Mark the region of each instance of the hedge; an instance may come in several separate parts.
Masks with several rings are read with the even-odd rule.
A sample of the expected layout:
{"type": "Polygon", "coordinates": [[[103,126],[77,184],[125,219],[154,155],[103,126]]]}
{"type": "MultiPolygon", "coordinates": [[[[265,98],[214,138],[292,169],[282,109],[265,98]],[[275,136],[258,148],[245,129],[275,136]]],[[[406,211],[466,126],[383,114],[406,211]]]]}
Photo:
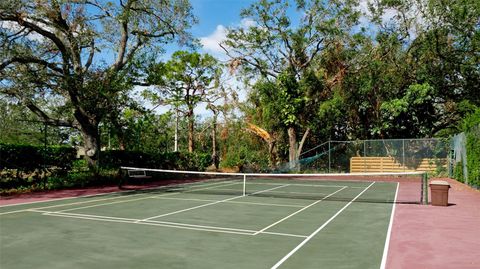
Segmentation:
{"type": "Polygon", "coordinates": [[[212,159],[209,154],[201,153],[176,152],[158,153],[155,154],[136,151],[127,151],[112,150],[101,152],[100,159],[100,168],[117,169],[121,166],[129,166],[147,168],[167,169],[190,170],[196,170],[200,171],[204,170],[212,163],[212,159]]]}
{"type": "Polygon", "coordinates": [[[42,146],[21,145],[0,143],[0,191],[11,189],[21,189],[44,188],[47,184],[47,178],[53,176],[65,176],[71,168],[76,157],[76,149],[72,147],[60,146],[50,146],[46,148],[42,146]]]}
{"type": "Polygon", "coordinates": [[[109,184],[115,181],[120,166],[130,166],[152,168],[204,171],[212,162],[210,154],[199,153],[177,152],[155,154],[133,151],[122,151],[114,150],[101,152],[98,170],[94,173],[87,168],[85,160],[76,160],[76,149],[72,147],[60,146],[51,146],[47,147],[26,145],[16,145],[0,143],[0,192],[5,193],[12,189],[47,189],[90,185],[109,184]]]}
{"type": "Polygon", "coordinates": [[[60,146],[50,146],[46,148],[42,146],[7,144],[0,143],[0,169],[16,169],[24,171],[32,171],[36,169],[40,169],[46,167],[54,167],[62,169],[67,169],[71,168],[72,164],[76,157],[76,149],[72,147],[60,146]]]}
{"type": "Polygon", "coordinates": [[[475,112],[470,115],[465,119],[463,128],[465,132],[466,138],[466,147],[468,179],[468,184],[480,189],[480,108],[477,108],[475,112]]]}

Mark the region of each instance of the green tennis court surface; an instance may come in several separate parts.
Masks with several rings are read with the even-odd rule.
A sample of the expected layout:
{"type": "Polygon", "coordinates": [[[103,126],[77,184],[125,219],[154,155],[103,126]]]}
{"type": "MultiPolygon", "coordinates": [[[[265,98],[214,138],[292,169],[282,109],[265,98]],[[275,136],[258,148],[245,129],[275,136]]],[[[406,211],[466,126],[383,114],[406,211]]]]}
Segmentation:
{"type": "Polygon", "coordinates": [[[211,181],[190,183],[177,186],[138,191],[130,191],[103,195],[4,207],[0,208],[0,243],[1,247],[0,265],[1,269],[16,268],[259,268],[381,268],[382,260],[398,183],[388,182],[351,182],[347,181],[275,180],[257,180],[250,184],[246,195],[239,194],[243,186],[242,181],[211,181]]]}

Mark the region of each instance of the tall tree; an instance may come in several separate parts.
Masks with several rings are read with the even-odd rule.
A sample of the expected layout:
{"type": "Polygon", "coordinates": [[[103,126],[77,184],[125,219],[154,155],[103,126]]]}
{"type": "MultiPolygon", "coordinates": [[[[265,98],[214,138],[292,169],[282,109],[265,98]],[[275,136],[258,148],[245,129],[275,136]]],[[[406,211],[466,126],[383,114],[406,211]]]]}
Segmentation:
{"type": "Polygon", "coordinates": [[[288,134],[289,152],[289,160],[292,165],[298,157],[298,151],[302,148],[297,146],[297,131],[302,128],[307,135],[309,128],[305,125],[304,116],[312,113],[304,109],[309,97],[309,89],[316,88],[321,91],[321,86],[309,85],[309,78],[314,73],[311,69],[312,65],[324,50],[335,44],[337,40],[348,33],[357,20],[359,13],[352,8],[356,1],[328,1],[314,0],[310,1],[298,0],[294,1],[282,0],[260,0],[241,12],[241,16],[246,19],[253,20],[250,26],[241,28],[229,29],[227,39],[222,46],[231,59],[232,67],[243,66],[245,71],[259,75],[269,83],[274,83],[275,87],[268,87],[279,93],[271,93],[272,96],[276,96],[277,105],[281,106],[275,116],[280,118],[282,123],[288,134]],[[296,10],[291,9],[292,4],[296,10]],[[300,18],[296,22],[296,17],[300,18]]]}
{"type": "Polygon", "coordinates": [[[163,44],[176,40],[187,41],[190,37],[185,31],[195,20],[191,13],[191,8],[187,0],[128,0],[108,1],[40,0],[36,1],[18,0],[5,0],[0,3],[0,43],[1,49],[0,56],[1,92],[15,97],[48,124],[75,127],[82,133],[88,164],[93,168],[98,161],[100,140],[99,125],[109,112],[115,110],[118,97],[131,87],[133,81],[128,75],[134,69],[140,68],[144,61],[135,61],[138,56],[146,52],[150,53],[161,50],[163,44]],[[37,96],[60,96],[65,101],[60,105],[65,114],[60,118],[53,118],[36,104],[37,96]]]}
{"type": "Polygon", "coordinates": [[[445,134],[445,130],[452,129],[472,106],[479,104],[480,62],[478,51],[480,44],[480,8],[478,1],[470,0],[461,1],[407,0],[405,1],[378,1],[371,5],[372,27],[377,29],[376,33],[363,43],[355,58],[368,60],[355,71],[347,74],[346,90],[347,96],[346,105],[352,109],[350,126],[362,126],[356,130],[363,130],[362,137],[421,137],[445,134]]]}
{"type": "Polygon", "coordinates": [[[193,153],[195,145],[194,133],[195,119],[194,109],[201,103],[210,100],[211,95],[215,93],[214,89],[218,88],[218,80],[221,74],[221,70],[216,59],[207,54],[202,55],[196,52],[178,51],[173,54],[171,59],[165,64],[157,64],[151,67],[148,83],[158,85],[153,92],[149,90],[150,97],[157,103],[159,102],[172,104],[176,110],[181,112],[188,118],[188,151],[193,153]]]}

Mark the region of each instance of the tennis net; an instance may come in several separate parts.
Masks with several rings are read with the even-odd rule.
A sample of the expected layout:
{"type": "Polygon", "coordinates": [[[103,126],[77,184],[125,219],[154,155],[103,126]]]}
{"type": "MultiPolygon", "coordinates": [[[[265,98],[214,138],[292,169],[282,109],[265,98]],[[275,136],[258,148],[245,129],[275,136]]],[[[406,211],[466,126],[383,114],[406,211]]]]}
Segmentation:
{"type": "Polygon", "coordinates": [[[162,193],[167,192],[220,195],[302,199],[341,201],[352,201],[360,192],[364,192],[355,201],[371,202],[427,204],[428,199],[427,176],[426,172],[374,173],[309,174],[280,174],[258,173],[229,173],[169,170],[131,167],[122,167],[123,177],[128,184],[138,184],[139,180],[147,182],[145,191],[162,193]]]}

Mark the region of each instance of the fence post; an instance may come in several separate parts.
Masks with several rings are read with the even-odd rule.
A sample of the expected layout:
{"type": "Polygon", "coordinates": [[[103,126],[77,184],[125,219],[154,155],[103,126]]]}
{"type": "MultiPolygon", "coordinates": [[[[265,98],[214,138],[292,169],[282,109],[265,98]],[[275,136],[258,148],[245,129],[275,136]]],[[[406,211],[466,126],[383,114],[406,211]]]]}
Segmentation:
{"type": "Polygon", "coordinates": [[[44,175],[43,182],[43,188],[46,189],[47,187],[47,180],[46,173],[47,163],[46,165],[47,157],[46,158],[47,151],[47,144],[48,144],[47,140],[48,136],[47,131],[47,122],[44,122],[44,147],[42,156],[43,160],[43,171],[44,175]]]}
{"type": "Polygon", "coordinates": [[[428,174],[426,171],[422,176],[422,197],[421,197],[423,201],[421,202],[425,205],[428,205],[428,174]]]}
{"type": "Polygon", "coordinates": [[[332,172],[330,171],[331,167],[331,142],[329,139],[328,144],[328,173],[332,172]]]}
{"type": "Polygon", "coordinates": [[[363,144],[363,148],[364,152],[363,153],[364,157],[363,159],[364,165],[363,169],[365,169],[362,171],[367,172],[367,162],[365,157],[367,157],[366,150],[366,142],[364,139],[363,144]]]}
{"type": "Polygon", "coordinates": [[[405,161],[405,139],[402,139],[402,163],[403,161],[402,165],[405,173],[406,170],[406,166],[407,168],[405,161]]]}

